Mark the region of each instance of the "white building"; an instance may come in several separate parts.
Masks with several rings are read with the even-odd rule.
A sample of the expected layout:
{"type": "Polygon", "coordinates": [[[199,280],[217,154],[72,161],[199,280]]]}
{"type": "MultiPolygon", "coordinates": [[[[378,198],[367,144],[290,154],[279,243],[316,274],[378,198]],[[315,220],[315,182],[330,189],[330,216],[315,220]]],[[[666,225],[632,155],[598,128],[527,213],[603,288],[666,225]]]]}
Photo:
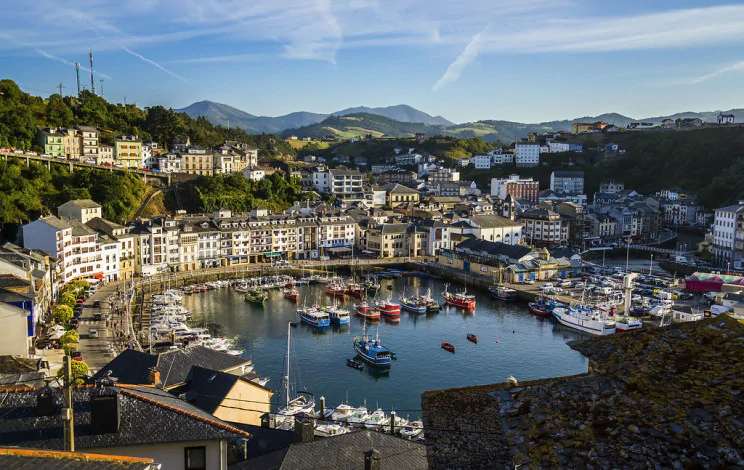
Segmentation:
{"type": "Polygon", "coordinates": [[[490,214],[485,214],[481,215],[474,215],[467,218],[455,219],[451,225],[451,232],[463,235],[472,235],[476,238],[484,240],[509,244],[516,244],[520,242],[522,234],[522,224],[498,215],[490,214]]]}
{"type": "Polygon", "coordinates": [[[470,163],[473,164],[476,169],[490,169],[492,165],[493,157],[488,154],[484,155],[478,155],[474,156],[470,159],[470,163]]]}
{"type": "Polygon", "coordinates": [[[468,158],[463,158],[458,161],[459,166],[464,167],[468,166],[470,163],[470,159],[468,158]]]}
{"type": "Polygon", "coordinates": [[[173,153],[169,153],[164,155],[160,155],[158,158],[158,166],[161,172],[166,173],[178,173],[182,172],[183,166],[182,159],[180,154],[173,153]]]}
{"type": "Polygon", "coordinates": [[[122,256],[121,242],[118,240],[105,235],[99,235],[98,240],[98,248],[101,255],[101,266],[103,277],[103,281],[106,283],[119,280],[121,271],[121,267],[120,264],[122,256]]]}
{"type": "Polygon", "coordinates": [[[0,302],[0,320],[2,327],[0,330],[0,355],[19,356],[23,358],[28,358],[32,339],[28,334],[28,311],[7,303],[0,302]]]}
{"type": "Polygon", "coordinates": [[[265,170],[257,167],[246,167],[242,172],[244,177],[249,180],[257,181],[261,180],[265,178],[266,174],[265,170]]]}
{"type": "Polygon", "coordinates": [[[539,165],[540,147],[538,144],[530,143],[515,143],[515,157],[517,166],[535,166],[539,165]]]}
{"type": "Polygon", "coordinates": [[[553,171],[551,174],[550,185],[550,189],[554,191],[570,194],[584,194],[584,171],[553,171]]]}
{"type": "Polygon", "coordinates": [[[569,151],[569,145],[568,143],[549,141],[547,143],[549,148],[549,152],[552,153],[566,152],[569,151]]]}
{"type": "Polygon", "coordinates": [[[330,193],[330,176],[328,171],[324,166],[312,167],[312,184],[318,192],[325,193],[330,193]]]}
{"type": "Polygon", "coordinates": [[[713,239],[711,247],[714,262],[720,266],[728,266],[741,267],[742,263],[742,253],[744,250],[744,199],[739,204],[716,209],[714,215],[714,221],[712,227],[713,239]]]}
{"type": "Polygon", "coordinates": [[[60,217],[73,219],[85,224],[93,218],[102,218],[102,206],[99,204],[89,199],[84,199],[82,200],[71,200],[58,207],[58,214],[60,217]]]}
{"type": "Polygon", "coordinates": [[[395,160],[396,164],[403,165],[416,165],[420,163],[422,159],[422,155],[418,154],[401,154],[395,156],[395,160]]]}
{"type": "Polygon", "coordinates": [[[349,201],[354,200],[365,200],[363,185],[363,176],[358,170],[354,170],[343,168],[328,169],[329,177],[328,181],[330,193],[341,199],[349,201]]]}

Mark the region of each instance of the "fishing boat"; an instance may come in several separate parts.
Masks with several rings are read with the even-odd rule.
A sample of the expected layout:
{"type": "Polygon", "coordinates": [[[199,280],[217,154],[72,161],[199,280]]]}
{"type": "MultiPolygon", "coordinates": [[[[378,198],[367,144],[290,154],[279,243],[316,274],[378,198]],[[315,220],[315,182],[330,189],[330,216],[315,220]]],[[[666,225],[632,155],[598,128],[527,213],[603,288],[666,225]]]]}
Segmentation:
{"type": "Polygon", "coordinates": [[[400,305],[395,303],[391,301],[391,298],[386,300],[377,300],[373,301],[372,305],[372,309],[377,312],[387,317],[400,317],[400,305]]]}
{"type": "Polygon", "coordinates": [[[260,304],[264,304],[268,298],[267,294],[263,290],[259,289],[254,289],[244,294],[245,301],[252,303],[260,304]]]}
{"type": "Polygon", "coordinates": [[[379,329],[374,339],[369,339],[366,333],[366,323],[365,323],[362,337],[356,337],[353,341],[354,349],[362,360],[374,366],[389,366],[391,362],[391,354],[390,350],[382,345],[379,339],[379,329]]]}
{"type": "Polygon", "coordinates": [[[379,282],[376,277],[370,276],[366,276],[364,280],[362,281],[361,286],[369,293],[376,293],[380,288],[379,282]]]}
{"type": "Polygon", "coordinates": [[[376,310],[372,309],[366,300],[364,300],[359,304],[355,304],[355,311],[357,315],[367,320],[375,321],[379,321],[380,317],[380,313],[376,310]]]}
{"type": "Polygon", "coordinates": [[[358,370],[362,370],[363,368],[363,363],[360,361],[353,359],[347,359],[347,366],[358,370]]]}
{"type": "Polygon", "coordinates": [[[400,430],[401,437],[408,439],[413,439],[420,435],[423,431],[423,425],[422,421],[413,421],[402,427],[400,430]]]}
{"type": "Polygon", "coordinates": [[[345,434],[349,431],[344,426],[337,424],[324,424],[322,425],[318,425],[315,429],[315,433],[320,436],[325,437],[331,437],[345,434]]]}
{"type": "Polygon", "coordinates": [[[421,297],[417,295],[409,297],[406,297],[405,292],[400,296],[400,308],[415,313],[426,313],[427,309],[427,303],[424,302],[421,297]]]}
{"type": "Polygon", "coordinates": [[[386,415],[382,409],[378,408],[369,417],[364,425],[367,429],[379,430],[390,424],[390,418],[386,415]]]}
{"type": "Polygon", "coordinates": [[[351,283],[347,285],[347,288],[346,293],[351,296],[359,298],[362,298],[364,294],[364,288],[360,285],[362,284],[355,283],[351,283]]]}
{"type": "Polygon", "coordinates": [[[636,318],[629,316],[616,316],[612,319],[614,319],[617,333],[623,333],[641,329],[643,325],[642,321],[636,318]]]}
{"type": "Polygon", "coordinates": [[[475,309],[476,303],[475,296],[467,294],[466,289],[459,293],[454,293],[448,292],[448,288],[449,284],[445,284],[445,289],[441,295],[445,300],[447,304],[452,305],[456,307],[463,308],[470,310],[475,309]]]}
{"type": "Polygon", "coordinates": [[[581,306],[579,307],[557,307],[552,310],[551,314],[562,325],[581,331],[595,335],[608,335],[616,333],[615,321],[605,318],[602,313],[590,307],[581,306]]]}
{"type": "Polygon", "coordinates": [[[476,344],[478,343],[478,337],[474,334],[470,333],[466,335],[466,338],[470,341],[476,344]]]}
{"type": "Polygon", "coordinates": [[[347,418],[346,422],[351,425],[359,426],[363,426],[368,419],[369,415],[368,411],[365,406],[358,408],[354,410],[352,414],[347,418]]]}
{"type": "Polygon", "coordinates": [[[501,285],[497,285],[493,286],[489,286],[489,290],[494,298],[505,302],[509,302],[517,300],[518,292],[514,289],[501,285]]]}
{"type": "Polygon", "coordinates": [[[550,316],[551,311],[548,307],[548,303],[541,301],[537,301],[533,302],[529,302],[529,307],[532,313],[538,316],[542,317],[546,317],[550,316]]]}
{"type": "Polygon", "coordinates": [[[297,314],[303,322],[315,327],[326,327],[330,325],[330,318],[328,313],[316,305],[309,307],[301,307],[296,310],[297,314]]]}
{"type": "Polygon", "coordinates": [[[341,297],[345,297],[346,293],[346,286],[339,280],[335,280],[327,285],[325,289],[325,293],[329,295],[341,297]]]}
{"type": "Polygon", "coordinates": [[[340,421],[345,422],[348,418],[352,416],[355,410],[353,407],[347,404],[342,404],[337,406],[331,416],[331,420],[336,421],[340,421]]]}
{"type": "Polygon", "coordinates": [[[298,302],[299,297],[299,293],[297,289],[294,288],[284,289],[284,297],[296,303],[298,302]]]}
{"type": "Polygon", "coordinates": [[[441,344],[441,348],[452,353],[456,352],[455,351],[455,346],[451,344],[446,342],[442,342],[441,344]]]}
{"type": "Polygon", "coordinates": [[[336,303],[334,298],[334,305],[330,307],[325,307],[324,309],[329,315],[331,323],[339,325],[348,325],[350,322],[350,313],[348,310],[340,308],[336,303]]]}

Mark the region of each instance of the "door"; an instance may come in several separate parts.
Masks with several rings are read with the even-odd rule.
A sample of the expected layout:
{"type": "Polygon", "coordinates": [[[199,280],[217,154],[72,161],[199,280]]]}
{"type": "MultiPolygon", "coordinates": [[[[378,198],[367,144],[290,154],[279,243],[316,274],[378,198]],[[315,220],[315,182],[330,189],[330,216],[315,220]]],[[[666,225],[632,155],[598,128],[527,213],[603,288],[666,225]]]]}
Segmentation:
{"type": "Polygon", "coordinates": [[[469,272],[470,270],[470,262],[466,261],[463,262],[463,267],[464,271],[469,272]]]}

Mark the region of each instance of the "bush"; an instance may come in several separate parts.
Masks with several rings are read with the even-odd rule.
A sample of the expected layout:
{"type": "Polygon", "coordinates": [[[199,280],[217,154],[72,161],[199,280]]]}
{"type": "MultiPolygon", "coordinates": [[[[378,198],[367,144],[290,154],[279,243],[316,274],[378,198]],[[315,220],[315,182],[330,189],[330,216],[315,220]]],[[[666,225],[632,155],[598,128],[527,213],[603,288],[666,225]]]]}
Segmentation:
{"type": "MultiPolygon", "coordinates": [[[[86,377],[89,373],[89,366],[85,362],[72,360],[71,365],[72,385],[80,385],[84,383],[83,377],[86,377]]],[[[57,374],[57,378],[64,378],[64,368],[60,368],[57,374]]]]}
{"type": "Polygon", "coordinates": [[[73,318],[74,313],[72,308],[66,305],[57,305],[53,312],[53,318],[61,323],[66,324],[73,318]]]}

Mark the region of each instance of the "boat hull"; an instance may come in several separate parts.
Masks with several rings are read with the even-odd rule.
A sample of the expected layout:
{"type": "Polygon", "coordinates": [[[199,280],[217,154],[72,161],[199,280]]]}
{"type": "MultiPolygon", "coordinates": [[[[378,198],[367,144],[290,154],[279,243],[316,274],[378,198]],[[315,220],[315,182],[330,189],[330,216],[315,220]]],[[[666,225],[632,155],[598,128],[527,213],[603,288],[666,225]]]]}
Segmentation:
{"type": "Polygon", "coordinates": [[[412,304],[408,304],[401,302],[401,308],[404,310],[415,313],[426,313],[427,309],[427,306],[425,305],[412,304]]]}
{"type": "Polygon", "coordinates": [[[608,328],[602,327],[602,323],[598,321],[578,319],[568,314],[560,312],[561,309],[554,309],[551,313],[554,318],[561,324],[567,327],[591,334],[601,336],[614,334],[616,331],[616,327],[608,328]]]}
{"type": "Polygon", "coordinates": [[[365,362],[371,365],[376,366],[389,366],[391,363],[391,357],[378,357],[369,355],[364,349],[359,342],[354,342],[354,348],[359,358],[365,362]]]}
{"type": "Polygon", "coordinates": [[[541,306],[534,302],[530,302],[529,305],[531,312],[537,316],[544,317],[549,317],[550,313],[545,307],[541,306]]]}
{"type": "Polygon", "coordinates": [[[330,320],[326,319],[318,319],[311,316],[305,315],[298,313],[299,316],[302,321],[303,322],[310,325],[314,327],[328,327],[330,324],[330,320]]]}
{"type": "Polygon", "coordinates": [[[455,307],[467,309],[471,310],[475,309],[475,301],[461,301],[448,297],[444,297],[446,303],[455,307]]]}

